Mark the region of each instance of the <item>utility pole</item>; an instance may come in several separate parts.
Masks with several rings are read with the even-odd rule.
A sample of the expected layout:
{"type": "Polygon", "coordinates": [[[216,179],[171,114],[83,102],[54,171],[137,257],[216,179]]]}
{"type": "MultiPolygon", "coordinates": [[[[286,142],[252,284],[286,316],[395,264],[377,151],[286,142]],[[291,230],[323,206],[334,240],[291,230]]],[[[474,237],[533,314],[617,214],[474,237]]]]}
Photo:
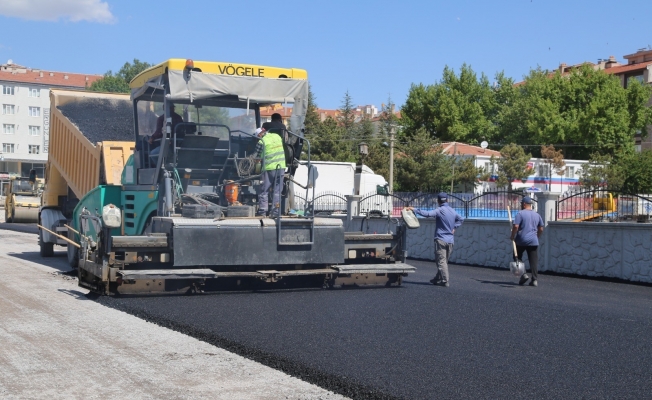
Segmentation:
{"type": "Polygon", "coordinates": [[[454,181],[455,167],[456,157],[455,159],[456,153],[456,147],[457,143],[455,141],[454,146],[452,161],[452,167],[451,186],[450,192],[452,195],[454,188],[454,181]]]}
{"type": "Polygon", "coordinates": [[[392,125],[390,129],[390,156],[389,179],[389,194],[393,193],[393,177],[394,157],[394,149],[395,133],[395,129],[396,131],[395,125],[392,125]]]}

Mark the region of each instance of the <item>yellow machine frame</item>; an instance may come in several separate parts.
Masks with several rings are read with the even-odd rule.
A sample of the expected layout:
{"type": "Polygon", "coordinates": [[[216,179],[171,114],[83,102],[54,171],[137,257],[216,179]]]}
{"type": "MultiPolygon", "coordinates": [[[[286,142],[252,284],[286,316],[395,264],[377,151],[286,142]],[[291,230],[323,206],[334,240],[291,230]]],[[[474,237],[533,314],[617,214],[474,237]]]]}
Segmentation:
{"type": "MultiPolygon", "coordinates": [[[[307,71],[302,69],[290,68],[283,68],[245,64],[219,62],[197,61],[193,61],[193,69],[206,73],[239,76],[245,76],[273,78],[307,79],[307,71]]],[[[130,86],[132,89],[141,87],[150,79],[164,74],[166,70],[176,70],[181,71],[186,68],[188,59],[170,59],[144,71],[138,75],[131,81],[130,86]]]]}

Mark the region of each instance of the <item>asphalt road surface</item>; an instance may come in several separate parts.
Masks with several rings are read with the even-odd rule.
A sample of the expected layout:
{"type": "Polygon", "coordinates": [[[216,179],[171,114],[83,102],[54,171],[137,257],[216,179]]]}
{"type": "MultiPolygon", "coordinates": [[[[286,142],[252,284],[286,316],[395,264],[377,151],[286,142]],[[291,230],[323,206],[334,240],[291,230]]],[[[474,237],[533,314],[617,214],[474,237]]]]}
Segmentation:
{"type": "MultiPolygon", "coordinates": [[[[78,287],[74,274],[70,274],[65,252],[57,251],[53,258],[40,258],[36,235],[7,230],[7,226],[0,226],[0,399],[260,399],[335,400],[343,397],[266,366],[178,332],[164,328],[90,300],[87,291],[78,287]]],[[[30,228],[14,224],[5,224],[14,229],[30,228]]]]}
{"type": "Polygon", "coordinates": [[[539,287],[520,286],[508,271],[464,266],[451,266],[451,288],[435,287],[427,282],[434,274],[433,262],[412,261],[419,271],[408,277],[402,288],[224,293],[166,297],[99,297],[97,301],[237,353],[338,393],[357,398],[650,398],[652,387],[652,288],[648,286],[547,275],[540,275],[539,287]]]}

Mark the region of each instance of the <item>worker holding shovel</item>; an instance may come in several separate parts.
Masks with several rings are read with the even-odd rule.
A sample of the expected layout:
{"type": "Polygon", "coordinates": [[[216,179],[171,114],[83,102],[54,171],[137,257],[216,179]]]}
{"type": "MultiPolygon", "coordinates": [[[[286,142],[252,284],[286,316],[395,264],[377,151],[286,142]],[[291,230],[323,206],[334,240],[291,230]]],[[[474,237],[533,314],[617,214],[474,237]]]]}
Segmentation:
{"type": "Polygon", "coordinates": [[[539,244],[539,238],[543,232],[544,226],[543,220],[539,214],[532,210],[532,198],[528,196],[524,196],[521,202],[521,210],[516,216],[513,223],[511,234],[511,240],[515,242],[517,253],[517,261],[522,262],[523,253],[527,252],[528,259],[530,266],[531,277],[528,273],[524,273],[519,280],[519,284],[523,285],[531,278],[530,286],[537,286],[538,273],[537,269],[538,263],[538,256],[537,252],[539,244]]]}

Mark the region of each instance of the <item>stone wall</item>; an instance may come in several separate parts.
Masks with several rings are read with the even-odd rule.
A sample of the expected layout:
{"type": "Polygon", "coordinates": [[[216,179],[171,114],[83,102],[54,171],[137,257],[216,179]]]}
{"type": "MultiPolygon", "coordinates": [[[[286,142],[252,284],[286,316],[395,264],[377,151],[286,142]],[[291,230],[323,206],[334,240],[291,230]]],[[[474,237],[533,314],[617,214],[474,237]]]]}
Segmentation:
{"type": "MultiPolygon", "coordinates": [[[[614,277],[627,280],[652,283],[652,224],[618,223],[591,223],[549,222],[540,241],[539,256],[539,270],[590,276],[614,277]]],[[[468,218],[455,234],[455,244],[450,262],[461,264],[503,268],[508,269],[513,253],[510,240],[510,224],[506,221],[474,220],[468,218]]],[[[407,231],[407,243],[408,256],[412,258],[434,260],[433,240],[435,224],[433,219],[420,219],[421,228],[407,231]]],[[[385,233],[387,229],[387,220],[372,219],[365,222],[362,231],[370,233],[385,233]]],[[[362,218],[357,217],[350,221],[345,221],[346,231],[360,231],[362,218]]]]}
{"type": "MultiPolygon", "coordinates": [[[[484,266],[509,268],[509,262],[513,260],[513,249],[509,240],[510,228],[508,221],[470,220],[466,220],[462,226],[455,232],[455,243],[450,262],[455,263],[484,266]]],[[[433,219],[420,219],[421,227],[416,230],[408,230],[408,256],[423,259],[434,259],[433,243],[435,224],[433,219]]]]}
{"type": "Polygon", "coordinates": [[[646,224],[624,223],[586,223],[552,222],[547,226],[548,245],[545,250],[548,255],[549,260],[545,265],[545,269],[556,272],[592,276],[612,277],[641,282],[652,282],[652,226],[646,224]]]}

